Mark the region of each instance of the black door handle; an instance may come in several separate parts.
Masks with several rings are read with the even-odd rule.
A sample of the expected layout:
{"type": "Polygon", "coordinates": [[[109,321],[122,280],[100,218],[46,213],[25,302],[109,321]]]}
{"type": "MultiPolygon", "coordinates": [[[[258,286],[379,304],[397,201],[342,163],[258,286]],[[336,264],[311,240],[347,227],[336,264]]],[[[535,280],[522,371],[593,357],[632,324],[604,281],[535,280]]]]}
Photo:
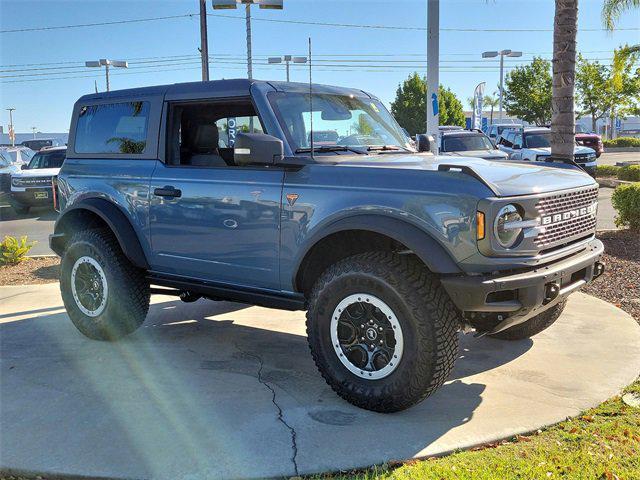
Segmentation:
{"type": "Polygon", "coordinates": [[[158,196],[167,197],[181,197],[182,191],[172,186],[166,186],[162,188],[155,188],[154,191],[154,195],[158,196]]]}

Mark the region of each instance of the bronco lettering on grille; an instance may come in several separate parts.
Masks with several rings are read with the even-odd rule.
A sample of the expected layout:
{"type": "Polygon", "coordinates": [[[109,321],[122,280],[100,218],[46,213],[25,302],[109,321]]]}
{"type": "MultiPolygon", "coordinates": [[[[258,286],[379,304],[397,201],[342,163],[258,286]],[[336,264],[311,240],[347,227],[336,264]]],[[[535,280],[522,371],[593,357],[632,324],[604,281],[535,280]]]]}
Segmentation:
{"type": "Polygon", "coordinates": [[[541,217],[541,224],[544,226],[553,224],[572,219],[591,215],[595,215],[597,210],[597,201],[588,206],[559,213],[545,216],[541,217]]]}

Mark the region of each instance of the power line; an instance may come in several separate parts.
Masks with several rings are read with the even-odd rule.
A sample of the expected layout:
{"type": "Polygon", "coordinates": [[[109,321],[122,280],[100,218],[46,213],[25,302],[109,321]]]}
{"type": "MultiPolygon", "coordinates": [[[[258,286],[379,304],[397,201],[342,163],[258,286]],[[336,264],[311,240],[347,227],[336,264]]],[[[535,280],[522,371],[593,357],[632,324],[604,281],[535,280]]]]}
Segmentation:
{"type": "MultiPolygon", "coordinates": [[[[200,15],[195,13],[188,14],[109,21],[67,25],[36,27],[29,27],[14,29],[0,30],[0,34],[58,30],[67,29],[116,25],[158,21],[191,18],[200,15]]],[[[304,20],[272,19],[255,17],[254,21],[273,23],[330,27],[387,30],[412,31],[426,31],[427,27],[366,24],[319,22],[304,20]]],[[[552,32],[554,29],[532,28],[443,28],[439,30],[446,32],[507,32],[511,33],[518,32],[552,32]]],[[[230,15],[209,13],[206,16],[245,21],[244,16],[230,15]]],[[[586,32],[607,31],[603,28],[585,28],[578,31],[586,32]]],[[[640,27],[617,28],[616,31],[639,31],[640,27]]]]}

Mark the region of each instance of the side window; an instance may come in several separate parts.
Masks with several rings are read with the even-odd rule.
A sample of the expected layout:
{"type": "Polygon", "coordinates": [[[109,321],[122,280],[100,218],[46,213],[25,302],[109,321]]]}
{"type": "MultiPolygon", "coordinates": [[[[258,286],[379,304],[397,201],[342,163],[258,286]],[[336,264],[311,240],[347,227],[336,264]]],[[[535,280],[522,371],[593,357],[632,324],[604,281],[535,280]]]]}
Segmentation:
{"type": "Polygon", "coordinates": [[[253,116],[235,117],[229,117],[218,119],[215,123],[218,129],[219,135],[219,148],[233,148],[235,141],[236,133],[264,133],[259,120],[257,116],[253,116]]]}
{"type": "Polygon", "coordinates": [[[226,102],[207,101],[169,104],[169,112],[167,134],[167,160],[170,165],[179,166],[202,167],[234,167],[234,146],[237,133],[264,133],[264,129],[250,100],[239,99],[226,102]]]}
{"type": "Polygon", "coordinates": [[[518,133],[519,134],[515,134],[514,139],[513,141],[514,145],[518,145],[522,147],[522,134],[518,133]]]}
{"type": "Polygon", "coordinates": [[[75,153],[114,154],[125,154],[129,155],[143,154],[146,147],[149,112],[149,102],[135,101],[109,104],[91,105],[81,107],[78,118],[75,140],[75,153]]]}

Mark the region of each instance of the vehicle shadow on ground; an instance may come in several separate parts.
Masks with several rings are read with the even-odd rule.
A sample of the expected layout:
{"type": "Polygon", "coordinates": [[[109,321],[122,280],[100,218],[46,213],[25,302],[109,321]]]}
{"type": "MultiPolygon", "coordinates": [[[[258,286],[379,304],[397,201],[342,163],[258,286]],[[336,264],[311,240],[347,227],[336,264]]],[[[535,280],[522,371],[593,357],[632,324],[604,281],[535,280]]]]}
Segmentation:
{"type": "Polygon", "coordinates": [[[386,416],[355,408],[335,395],[322,379],[311,359],[304,334],[288,333],[285,322],[290,321],[294,331],[302,332],[302,315],[224,302],[200,301],[189,305],[176,300],[153,304],[147,322],[135,333],[119,342],[99,342],[86,339],[77,332],[64,312],[46,315],[13,321],[6,315],[0,326],[0,427],[5,434],[0,437],[1,467],[27,465],[36,471],[50,471],[55,466],[59,472],[90,475],[156,476],[187,471],[225,477],[292,475],[291,434],[277,418],[276,404],[287,423],[296,433],[296,465],[301,473],[368,465],[386,460],[410,458],[450,431],[470,421],[487,385],[464,378],[507,364],[531,348],[532,341],[510,342],[462,336],[460,357],[449,381],[435,395],[410,410],[386,416]]]}
{"type": "Polygon", "coordinates": [[[32,207],[27,214],[18,214],[11,206],[4,206],[3,211],[2,220],[13,220],[34,219],[37,221],[55,221],[58,215],[58,213],[51,207],[32,207]]]}

